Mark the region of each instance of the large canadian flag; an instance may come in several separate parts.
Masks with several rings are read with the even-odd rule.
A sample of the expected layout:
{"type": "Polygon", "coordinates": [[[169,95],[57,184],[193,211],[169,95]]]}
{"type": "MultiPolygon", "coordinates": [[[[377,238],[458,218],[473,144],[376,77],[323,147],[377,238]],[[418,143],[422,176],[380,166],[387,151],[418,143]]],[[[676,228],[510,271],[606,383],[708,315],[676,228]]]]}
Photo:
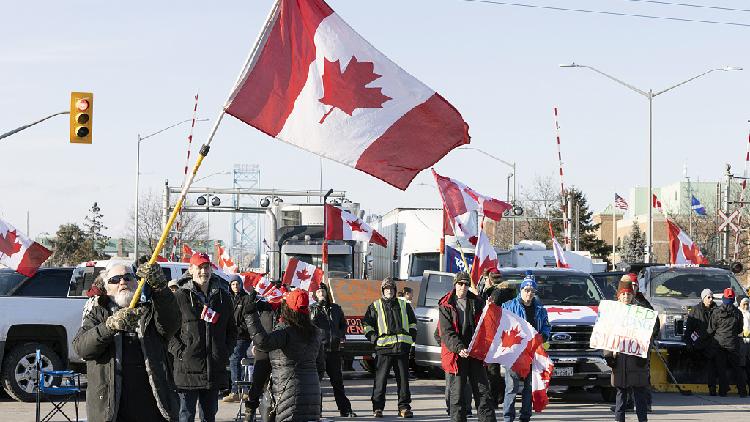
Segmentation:
{"type": "Polygon", "coordinates": [[[456,179],[442,176],[437,173],[433,169],[432,171],[439,189],[444,205],[449,217],[454,219],[471,211],[477,211],[492,220],[497,221],[501,219],[504,212],[512,208],[511,204],[481,194],[456,179]]]}
{"type": "Polygon", "coordinates": [[[332,205],[325,204],[326,224],[325,239],[330,240],[352,240],[373,243],[385,247],[387,246],[387,240],[380,234],[359,218],[348,212],[332,205]]]}
{"type": "Polygon", "coordinates": [[[284,274],[283,282],[284,284],[312,292],[318,289],[320,283],[323,279],[323,271],[315,266],[301,261],[296,258],[291,258],[284,274]]]}
{"type": "Polygon", "coordinates": [[[543,338],[525,319],[493,303],[488,303],[485,307],[469,347],[469,353],[471,357],[489,363],[498,363],[518,374],[523,379],[531,373],[532,379],[532,403],[535,411],[541,412],[548,403],[547,390],[554,368],[553,364],[543,347],[543,338]]]}
{"type": "Polygon", "coordinates": [[[677,224],[667,219],[670,248],[670,264],[708,264],[709,262],[702,254],[699,247],[693,241],[677,224]]]}
{"type": "Polygon", "coordinates": [[[497,269],[498,265],[498,258],[495,250],[490,243],[488,238],[484,231],[480,231],[477,242],[474,258],[471,269],[471,278],[474,283],[478,282],[484,270],[490,270],[497,269]]]}
{"type": "Polygon", "coordinates": [[[469,142],[468,126],[455,108],[433,90],[403,70],[358,34],[322,0],[277,0],[260,38],[256,52],[246,65],[225,109],[227,113],[272,136],[303,149],[368,173],[400,189],[405,189],[419,172],[435,163],[452,149],[469,142]]]}
{"type": "Polygon", "coordinates": [[[0,219],[0,263],[27,277],[32,277],[40,266],[50,257],[51,251],[30,239],[25,235],[17,231],[17,229],[8,223],[0,219]]]}

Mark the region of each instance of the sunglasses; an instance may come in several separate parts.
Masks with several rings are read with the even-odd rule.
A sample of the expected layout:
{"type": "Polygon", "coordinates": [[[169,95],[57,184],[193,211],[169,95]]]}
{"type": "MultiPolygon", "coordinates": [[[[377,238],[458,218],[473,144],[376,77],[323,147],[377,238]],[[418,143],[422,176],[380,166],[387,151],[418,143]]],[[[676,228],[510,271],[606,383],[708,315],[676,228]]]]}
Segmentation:
{"type": "Polygon", "coordinates": [[[470,284],[464,281],[458,281],[460,282],[456,282],[456,286],[467,286],[470,284]]]}
{"type": "Polygon", "coordinates": [[[133,274],[127,273],[126,274],[113,276],[108,279],[108,284],[118,284],[122,281],[120,280],[124,280],[127,282],[135,281],[137,279],[136,278],[133,274]]]}

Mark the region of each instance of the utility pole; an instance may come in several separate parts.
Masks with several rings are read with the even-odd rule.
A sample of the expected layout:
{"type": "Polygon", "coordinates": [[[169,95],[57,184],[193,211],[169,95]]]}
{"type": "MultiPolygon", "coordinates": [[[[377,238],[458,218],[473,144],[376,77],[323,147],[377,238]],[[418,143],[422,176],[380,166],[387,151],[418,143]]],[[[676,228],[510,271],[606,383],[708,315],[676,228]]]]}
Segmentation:
{"type": "MultiPolygon", "coordinates": [[[[725,172],[726,181],[724,203],[724,213],[728,216],[730,215],[729,208],[730,203],[731,185],[732,180],[731,165],[727,163],[726,166],[726,174],[725,172]]],[[[728,262],[729,255],[730,228],[728,224],[724,229],[723,238],[723,245],[722,258],[724,262],[728,262]]]]}
{"type": "Polygon", "coordinates": [[[567,215],[565,216],[567,223],[567,229],[566,233],[567,241],[564,249],[568,251],[572,250],[573,227],[572,223],[573,209],[573,202],[574,196],[572,190],[568,190],[567,207],[567,215]]]}

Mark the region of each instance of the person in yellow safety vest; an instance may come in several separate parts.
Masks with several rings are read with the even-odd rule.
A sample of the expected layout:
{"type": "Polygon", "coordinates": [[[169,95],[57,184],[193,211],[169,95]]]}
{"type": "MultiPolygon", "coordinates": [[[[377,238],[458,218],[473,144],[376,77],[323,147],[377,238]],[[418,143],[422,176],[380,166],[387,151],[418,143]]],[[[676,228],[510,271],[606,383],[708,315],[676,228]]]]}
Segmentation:
{"type": "Polygon", "coordinates": [[[381,298],[370,304],[363,319],[365,335],[375,346],[377,358],[377,366],[372,396],[373,409],[374,417],[382,418],[385,405],[385,398],[387,379],[391,367],[396,368],[397,376],[399,417],[408,418],[414,417],[410,407],[411,399],[409,388],[408,367],[409,352],[416,339],[416,317],[410,304],[405,300],[396,296],[397,287],[395,281],[391,278],[385,278],[381,285],[381,298]]]}

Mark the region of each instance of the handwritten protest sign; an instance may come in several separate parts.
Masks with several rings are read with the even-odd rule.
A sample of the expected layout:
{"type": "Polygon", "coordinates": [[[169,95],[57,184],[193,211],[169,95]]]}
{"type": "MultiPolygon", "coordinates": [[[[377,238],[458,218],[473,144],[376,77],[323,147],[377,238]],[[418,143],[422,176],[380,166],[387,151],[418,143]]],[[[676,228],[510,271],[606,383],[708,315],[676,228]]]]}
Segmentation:
{"type": "Polygon", "coordinates": [[[634,305],[628,305],[615,301],[604,300],[600,302],[598,310],[599,315],[592,332],[590,340],[590,348],[607,350],[646,358],[654,325],[657,320],[657,312],[650,309],[634,305]]]}

